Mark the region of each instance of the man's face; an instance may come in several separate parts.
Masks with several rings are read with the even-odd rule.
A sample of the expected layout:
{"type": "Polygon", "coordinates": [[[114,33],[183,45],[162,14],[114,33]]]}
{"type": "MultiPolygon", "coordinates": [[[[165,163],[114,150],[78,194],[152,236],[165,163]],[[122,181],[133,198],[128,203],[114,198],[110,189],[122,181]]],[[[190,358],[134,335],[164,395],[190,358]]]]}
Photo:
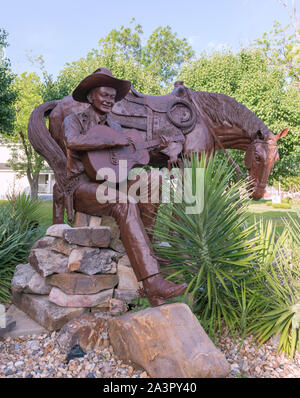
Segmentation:
{"type": "Polygon", "coordinates": [[[112,108],[115,103],[115,99],[117,91],[115,88],[109,87],[98,87],[100,88],[95,88],[91,93],[90,99],[92,104],[97,111],[102,114],[107,114],[111,112],[112,108]]]}

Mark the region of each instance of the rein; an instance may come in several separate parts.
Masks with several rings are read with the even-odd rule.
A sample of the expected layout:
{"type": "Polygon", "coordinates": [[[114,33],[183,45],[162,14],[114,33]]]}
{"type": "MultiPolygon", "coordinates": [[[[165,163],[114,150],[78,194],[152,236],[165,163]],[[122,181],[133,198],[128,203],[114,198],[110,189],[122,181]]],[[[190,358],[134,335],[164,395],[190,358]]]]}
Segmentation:
{"type": "MultiPolygon", "coordinates": [[[[237,175],[239,181],[240,180],[242,176],[245,180],[247,177],[242,171],[238,165],[232,158],[230,154],[226,150],[218,137],[213,130],[214,129],[209,129],[215,141],[218,145],[224,152],[227,158],[234,168],[237,175]]],[[[195,101],[193,97],[190,92],[191,90],[186,88],[186,91],[189,99],[193,104],[199,113],[199,114],[203,114],[202,113],[198,105],[195,101]]]]}

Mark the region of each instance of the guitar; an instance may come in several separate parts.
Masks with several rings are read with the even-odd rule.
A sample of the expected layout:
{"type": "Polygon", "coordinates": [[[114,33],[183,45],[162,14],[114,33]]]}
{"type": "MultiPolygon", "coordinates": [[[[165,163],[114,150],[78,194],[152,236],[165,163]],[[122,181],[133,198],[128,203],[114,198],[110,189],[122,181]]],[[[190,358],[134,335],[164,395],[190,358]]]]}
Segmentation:
{"type": "Polygon", "coordinates": [[[151,159],[147,149],[153,147],[163,144],[167,146],[169,142],[178,141],[184,142],[184,137],[182,133],[171,137],[167,137],[163,136],[149,141],[145,141],[141,133],[137,130],[132,129],[128,130],[123,134],[107,126],[102,125],[91,128],[88,133],[91,136],[100,136],[103,140],[104,149],[100,149],[84,152],[81,158],[86,172],[90,179],[96,182],[100,182],[105,180],[120,183],[127,179],[130,171],[133,167],[147,165],[151,159]],[[127,142],[126,146],[116,145],[121,142],[127,142]]]}

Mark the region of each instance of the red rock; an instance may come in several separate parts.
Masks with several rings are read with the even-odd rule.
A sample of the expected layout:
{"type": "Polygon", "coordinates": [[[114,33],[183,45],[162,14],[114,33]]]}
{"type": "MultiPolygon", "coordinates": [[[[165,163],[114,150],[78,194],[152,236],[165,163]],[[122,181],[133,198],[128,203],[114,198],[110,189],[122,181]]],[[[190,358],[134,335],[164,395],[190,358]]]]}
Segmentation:
{"type": "Polygon", "coordinates": [[[61,350],[65,353],[69,353],[72,347],[78,343],[86,353],[103,345],[107,346],[108,339],[107,330],[107,322],[108,316],[98,312],[99,313],[86,313],[70,321],[62,327],[59,333],[56,341],[61,350]]]}
{"type": "Polygon", "coordinates": [[[94,294],[104,290],[110,289],[117,285],[118,281],[118,275],[95,275],[91,276],[78,273],[65,273],[63,274],[55,274],[50,276],[46,278],[46,283],[50,285],[55,286],[59,288],[65,293],[70,295],[83,294],[94,294]]]}
{"type": "Polygon", "coordinates": [[[82,314],[88,310],[84,308],[64,308],[56,305],[52,303],[48,300],[48,296],[35,295],[33,294],[20,293],[12,291],[12,303],[24,312],[31,318],[39,324],[47,329],[51,331],[55,330],[59,330],[62,326],[70,320],[82,314]]]}
{"type": "Polygon", "coordinates": [[[49,236],[61,238],[65,237],[64,236],[64,232],[68,229],[73,229],[67,224],[54,224],[49,227],[46,232],[46,235],[49,236]]]}
{"type": "Polygon", "coordinates": [[[49,301],[54,303],[62,307],[78,307],[80,308],[93,307],[105,302],[113,296],[113,289],[105,290],[95,294],[89,294],[91,295],[86,294],[68,295],[58,288],[57,287],[53,287],[50,292],[49,297],[49,301]]]}
{"type": "Polygon", "coordinates": [[[46,249],[33,249],[30,254],[28,260],[31,266],[43,277],[45,277],[54,273],[64,273],[68,271],[68,257],[64,255],[45,248],[46,249]]]}
{"type": "Polygon", "coordinates": [[[110,273],[115,272],[112,270],[115,259],[117,261],[117,253],[111,250],[107,249],[92,248],[86,247],[82,247],[72,251],[68,261],[68,267],[69,271],[79,271],[85,274],[92,275],[99,273],[110,273]]]}
{"type": "Polygon", "coordinates": [[[93,228],[89,227],[83,227],[68,229],[65,230],[64,234],[64,238],[68,243],[72,244],[76,244],[82,246],[95,247],[104,248],[109,247],[111,236],[109,227],[98,226],[93,228]]]}
{"type": "Polygon", "coordinates": [[[131,361],[146,370],[150,377],[155,378],[216,378],[225,377],[230,371],[230,367],[221,351],[216,348],[204,331],[199,322],[187,305],[180,303],[176,303],[127,314],[109,319],[108,324],[110,341],[116,355],[127,363],[131,361]]]}

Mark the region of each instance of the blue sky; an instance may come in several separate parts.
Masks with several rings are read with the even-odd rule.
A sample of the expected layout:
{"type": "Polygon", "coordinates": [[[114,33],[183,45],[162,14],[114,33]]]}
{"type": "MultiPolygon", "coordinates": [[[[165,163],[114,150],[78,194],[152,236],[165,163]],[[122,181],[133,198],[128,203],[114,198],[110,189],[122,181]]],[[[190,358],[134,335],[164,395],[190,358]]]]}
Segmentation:
{"type": "MultiPolygon", "coordinates": [[[[88,51],[97,46],[98,40],[108,34],[111,29],[119,29],[121,25],[128,26],[132,17],[143,26],[145,40],[157,26],[170,25],[179,38],[187,38],[196,52],[217,47],[224,44],[229,45],[235,50],[272,28],[273,21],[277,20],[285,26],[290,22],[287,12],[277,0],[141,0],[79,0],[54,0],[46,2],[42,0],[7,0],[1,3],[0,26],[9,32],[9,46],[6,52],[11,61],[14,72],[18,73],[34,70],[26,57],[26,52],[31,51],[34,56],[42,54],[45,60],[47,71],[56,76],[66,63],[74,61],[86,55],[88,51]]],[[[299,10],[299,0],[295,0],[299,10]]]]}

